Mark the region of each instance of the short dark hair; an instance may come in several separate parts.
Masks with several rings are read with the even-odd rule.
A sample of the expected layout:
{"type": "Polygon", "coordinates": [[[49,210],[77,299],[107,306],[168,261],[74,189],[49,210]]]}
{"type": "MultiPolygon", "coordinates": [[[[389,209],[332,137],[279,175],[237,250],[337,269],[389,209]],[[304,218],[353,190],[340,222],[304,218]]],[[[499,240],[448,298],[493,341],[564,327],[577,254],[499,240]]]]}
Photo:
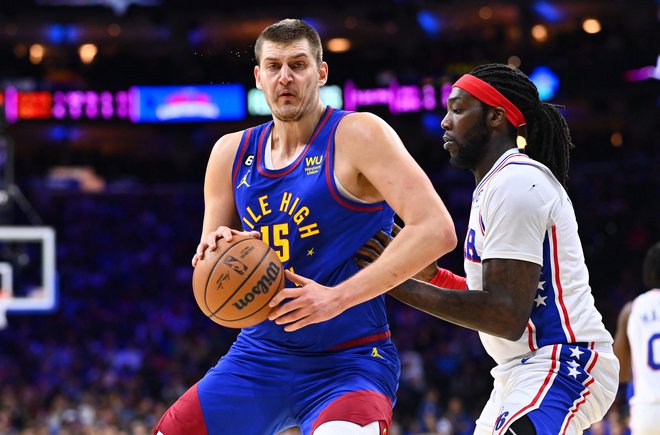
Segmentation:
{"type": "Polygon", "coordinates": [[[319,66],[323,58],[323,51],[320,37],[317,31],[307,23],[298,19],[285,19],[271,25],[262,31],[256,41],[254,50],[257,64],[259,64],[264,41],[269,41],[277,43],[289,43],[303,39],[308,41],[314,58],[319,66]]]}
{"type": "Polygon", "coordinates": [[[660,242],[655,244],[648,250],[643,263],[642,274],[643,283],[646,287],[651,289],[656,288],[660,288],[660,242]]]}

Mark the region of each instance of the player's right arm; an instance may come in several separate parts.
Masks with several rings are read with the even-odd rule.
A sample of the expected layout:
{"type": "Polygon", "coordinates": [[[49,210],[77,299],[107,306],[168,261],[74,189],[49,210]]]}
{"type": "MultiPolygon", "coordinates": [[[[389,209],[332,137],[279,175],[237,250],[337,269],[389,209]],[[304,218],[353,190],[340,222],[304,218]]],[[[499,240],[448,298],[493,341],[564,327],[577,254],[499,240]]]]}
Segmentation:
{"type": "Polygon", "coordinates": [[[613,344],[614,352],[620,363],[619,379],[621,383],[633,381],[632,380],[631,351],[629,339],[627,333],[628,322],[632,306],[632,302],[628,302],[622,309],[619,315],[617,323],[617,328],[613,344]]]}
{"type": "MultiPolygon", "coordinates": [[[[455,274],[446,269],[439,267],[436,260],[428,265],[411,278],[420,281],[430,283],[438,287],[456,290],[467,290],[466,278],[455,274]]],[[[390,236],[382,230],[378,232],[357,251],[356,261],[361,268],[366,267],[378,258],[389,244],[391,240],[390,236]]],[[[392,227],[392,238],[396,237],[401,229],[395,222],[392,227]]]]}
{"type": "Polygon", "coordinates": [[[204,253],[207,248],[215,249],[217,239],[224,238],[231,240],[231,234],[245,234],[259,237],[257,232],[245,232],[238,230],[241,226],[234,199],[232,180],[232,172],[234,160],[238,150],[243,131],[223,135],[215,144],[210,154],[205,175],[204,188],[204,213],[202,233],[195,254],[192,259],[192,265],[196,266],[197,262],[203,258],[204,253]]]}

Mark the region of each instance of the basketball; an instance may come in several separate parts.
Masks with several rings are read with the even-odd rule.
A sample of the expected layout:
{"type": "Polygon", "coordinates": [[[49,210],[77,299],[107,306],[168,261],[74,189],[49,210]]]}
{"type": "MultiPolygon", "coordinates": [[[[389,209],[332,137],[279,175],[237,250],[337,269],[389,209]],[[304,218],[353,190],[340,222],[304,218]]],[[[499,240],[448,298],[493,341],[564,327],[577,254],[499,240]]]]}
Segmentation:
{"type": "Polygon", "coordinates": [[[256,325],[266,319],[271,310],[268,304],[275,294],[284,287],[285,280],[282,265],[276,253],[261,240],[245,236],[233,235],[231,243],[219,238],[215,252],[207,249],[203,259],[198,262],[193,272],[192,285],[196,302],[204,314],[213,321],[223,326],[233,328],[242,328],[256,325]]]}

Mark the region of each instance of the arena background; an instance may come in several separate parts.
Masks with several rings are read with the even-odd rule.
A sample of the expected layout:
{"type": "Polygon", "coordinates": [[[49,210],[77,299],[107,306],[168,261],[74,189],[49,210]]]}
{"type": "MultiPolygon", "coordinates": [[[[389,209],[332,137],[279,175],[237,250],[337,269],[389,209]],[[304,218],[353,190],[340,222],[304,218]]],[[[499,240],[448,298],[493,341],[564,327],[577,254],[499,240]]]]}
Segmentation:
{"type": "MultiPolygon", "coordinates": [[[[8,326],[0,332],[0,434],[141,434],[147,432],[166,408],[225,352],[237,332],[214,324],[203,316],[192,299],[190,260],[199,238],[203,209],[202,185],[206,162],[213,143],[223,134],[269,120],[253,90],[253,42],[264,27],[284,17],[303,18],[316,27],[325,43],[325,60],[330,64],[329,101],[380,115],[395,128],[414,157],[428,173],[454,218],[461,247],[474,180],[471,174],[451,167],[441,145],[442,96],[451,82],[480,62],[508,62],[534,78],[551,102],[562,105],[575,144],[568,188],[576,210],[596,303],[611,334],[615,332],[618,309],[642,290],[640,265],[646,249],[660,238],[659,33],[660,2],[649,0],[575,1],[436,1],[410,0],[306,2],[161,0],[4,0],[0,1],[0,223],[5,226],[51,227],[55,230],[56,276],[45,282],[43,244],[0,237],[0,260],[12,274],[14,298],[38,301],[47,287],[58,293],[53,309],[8,312],[8,326]],[[159,98],[173,104],[164,114],[152,107],[159,98]],[[225,90],[239,96],[219,110],[213,104],[228,98],[225,90]],[[137,101],[147,102],[136,112],[137,101]],[[204,116],[229,118],[211,121],[204,116]]],[[[471,433],[471,423],[489,395],[491,359],[485,354],[476,334],[408,308],[389,298],[392,333],[401,353],[403,369],[392,434],[471,433]]],[[[627,407],[623,388],[604,422],[590,432],[616,434],[625,432],[627,407]]],[[[461,248],[441,259],[440,264],[462,274],[461,248]]]]}

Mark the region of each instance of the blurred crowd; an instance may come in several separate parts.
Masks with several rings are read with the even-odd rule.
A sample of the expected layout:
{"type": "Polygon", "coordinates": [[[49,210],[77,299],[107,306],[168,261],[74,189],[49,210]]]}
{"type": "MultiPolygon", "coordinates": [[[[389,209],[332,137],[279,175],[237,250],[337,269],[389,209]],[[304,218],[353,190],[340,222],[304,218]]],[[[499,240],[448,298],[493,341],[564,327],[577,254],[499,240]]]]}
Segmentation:
{"type": "MultiPolygon", "coordinates": [[[[533,5],[548,7],[552,2],[501,2],[491,8],[476,2],[387,1],[374,8],[372,2],[338,1],[333,8],[311,2],[257,2],[249,11],[239,3],[207,1],[96,2],[134,5],[123,19],[99,6],[86,11],[42,8],[44,4],[65,2],[27,0],[3,4],[0,16],[0,57],[2,89],[9,84],[42,90],[123,90],[138,84],[191,84],[240,83],[252,87],[252,45],[261,22],[307,13],[328,37],[347,35],[355,38],[355,46],[347,53],[326,52],[334,85],[352,81],[365,88],[388,86],[393,78],[405,83],[439,85],[486,59],[503,62],[516,57],[527,74],[537,65],[549,65],[562,79],[559,97],[576,143],[569,183],[597,307],[613,335],[619,309],[641,291],[641,262],[648,247],[660,240],[660,175],[657,79],[625,83],[624,73],[657,63],[657,2],[638,0],[611,2],[563,2],[559,12],[600,10],[605,18],[603,32],[592,35],[575,28],[581,19],[563,18],[548,27],[550,34],[546,44],[525,37],[540,17],[533,5]],[[87,29],[104,34],[105,27],[125,30],[115,36],[102,36],[98,58],[90,65],[78,62],[77,35],[87,29]],[[45,62],[34,63],[27,47],[45,37],[63,40],[47,43],[45,62]],[[428,23],[430,8],[451,20],[428,34],[417,23],[428,23]],[[170,8],[147,7],[148,3],[168,3],[170,8]],[[474,11],[459,14],[464,4],[474,11]],[[496,12],[497,20],[482,14],[496,12]]],[[[192,294],[190,261],[200,235],[203,212],[202,181],[210,144],[221,134],[258,123],[251,117],[239,123],[136,124],[114,120],[37,119],[6,125],[0,117],[0,140],[6,135],[15,143],[13,172],[19,186],[43,222],[56,230],[59,306],[53,313],[8,314],[9,327],[0,331],[0,435],[147,435],[165,410],[226,352],[238,332],[210,322],[197,307],[192,294]]],[[[401,355],[402,371],[391,435],[471,434],[475,420],[490,393],[492,360],[486,355],[476,333],[442,321],[387,298],[392,335],[401,355]]],[[[454,217],[460,248],[438,261],[443,267],[462,274],[462,243],[475,179],[469,172],[451,167],[441,146],[440,111],[391,115],[385,106],[365,107],[388,121],[429,176],[454,217]]],[[[626,392],[624,387],[604,420],[590,429],[592,435],[626,434],[626,392]]],[[[35,264],[13,263],[15,277],[30,273],[35,264]]],[[[12,158],[0,152],[0,183],[9,179],[2,165],[12,158]]],[[[10,214],[0,200],[0,224],[5,225],[10,214]]],[[[25,225],[25,210],[15,206],[15,216],[25,225]]]]}
{"type": "MultiPolygon", "coordinates": [[[[57,233],[57,265],[60,293],[59,308],[51,314],[9,315],[9,328],[0,331],[0,434],[146,434],[170,404],[219,359],[234,339],[236,331],[213,324],[199,310],[192,297],[190,260],[199,237],[203,207],[202,187],[190,184],[130,185],[109,181],[104,192],[84,193],[70,187],[55,189],[34,184],[33,205],[57,233]]],[[[594,293],[608,329],[613,333],[618,309],[641,290],[640,263],[644,252],[658,237],[657,207],[649,202],[659,190],[658,160],[633,158],[575,165],[569,190],[577,211],[594,293]]],[[[489,370],[494,364],[485,353],[476,333],[447,323],[388,299],[392,332],[401,356],[402,372],[392,434],[468,434],[491,389],[489,370]]],[[[471,176],[446,165],[430,174],[453,215],[461,238],[473,183],[471,176]]],[[[623,434],[626,429],[626,402],[624,388],[605,421],[590,430],[592,434],[623,434]]],[[[441,266],[462,272],[461,253],[457,251],[440,260],[441,266]]]]}

